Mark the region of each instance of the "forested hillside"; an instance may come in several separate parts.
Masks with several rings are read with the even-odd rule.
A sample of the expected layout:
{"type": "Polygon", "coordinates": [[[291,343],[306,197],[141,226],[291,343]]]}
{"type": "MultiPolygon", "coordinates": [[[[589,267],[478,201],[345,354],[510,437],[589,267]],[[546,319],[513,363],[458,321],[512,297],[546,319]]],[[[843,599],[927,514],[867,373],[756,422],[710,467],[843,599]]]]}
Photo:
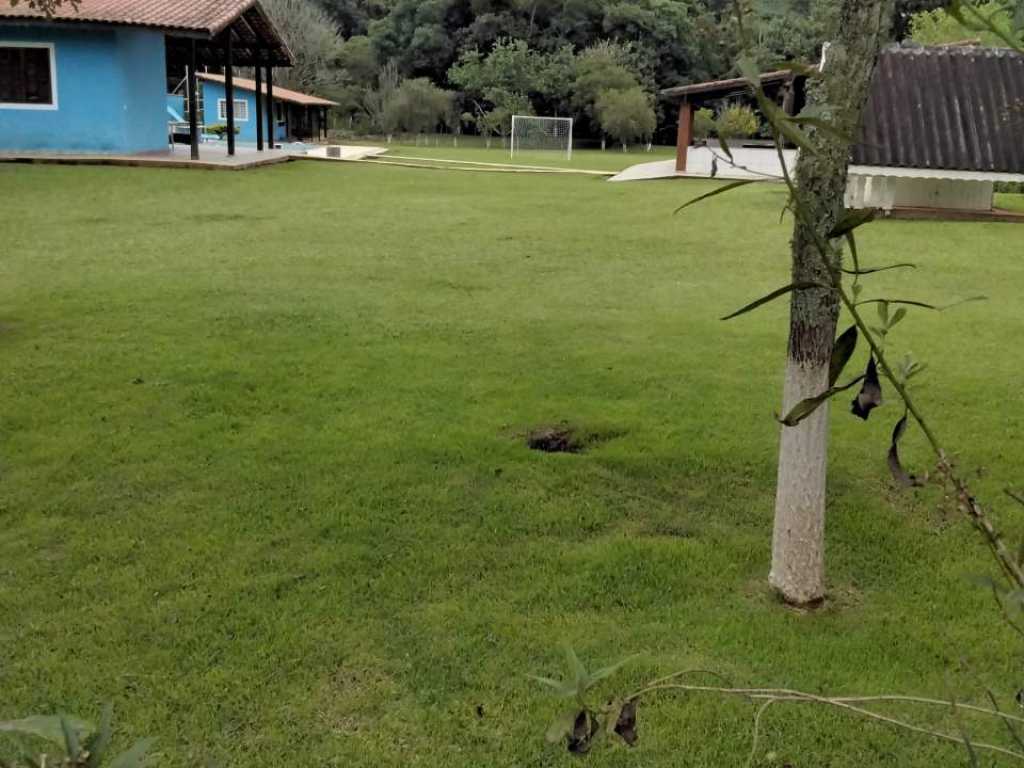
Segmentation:
{"type": "MultiPolygon", "coordinates": [[[[612,137],[625,141],[651,140],[654,126],[670,131],[673,118],[655,96],[660,88],[732,74],[735,60],[733,0],[264,0],[265,7],[280,20],[300,64],[284,77],[287,84],[327,94],[339,100],[338,125],[359,132],[382,134],[442,130],[504,137],[512,113],[530,113],[576,117],[579,135],[602,136],[623,123],[621,110],[641,115],[631,130],[638,135],[612,137]]],[[[766,67],[790,60],[816,61],[823,42],[831,36],[838,3],[833,0],[744,0],[754,5],[759,62],[766,67]]],[[[939,0],[903,0],[905,14],[939,5],[939,0]]]]}

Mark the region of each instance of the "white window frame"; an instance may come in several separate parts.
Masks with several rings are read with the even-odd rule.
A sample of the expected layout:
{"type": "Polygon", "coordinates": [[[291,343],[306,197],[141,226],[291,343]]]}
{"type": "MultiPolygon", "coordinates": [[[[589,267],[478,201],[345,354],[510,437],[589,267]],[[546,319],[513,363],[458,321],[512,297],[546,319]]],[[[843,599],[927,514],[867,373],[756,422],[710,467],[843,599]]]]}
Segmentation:
{"type": "MultiPolygon", "coordinates": [[[[245,99],[234,99],[235,109],[235,122],[249,122],[249,114],[248,101],[245,99]],[[244,105],[244,111],[245,117],[239,117],[239,104],[244,105]]],[[[226,98],[218,98],[218,121],[227,121],[226,105],[227,101],[226,98]]]]}
{"type": "Polygon", "coordinates": [[[48,49],[49,53],[50,69],[51,103],[47,104],[32,104],[13,102],[0,102],[0,109],[9,110],[21,110],[54,111],[59,110],[57,71],[55,49],[55,43],[0,40],[0,47],[7,48],[33,48],[48,49]]]}

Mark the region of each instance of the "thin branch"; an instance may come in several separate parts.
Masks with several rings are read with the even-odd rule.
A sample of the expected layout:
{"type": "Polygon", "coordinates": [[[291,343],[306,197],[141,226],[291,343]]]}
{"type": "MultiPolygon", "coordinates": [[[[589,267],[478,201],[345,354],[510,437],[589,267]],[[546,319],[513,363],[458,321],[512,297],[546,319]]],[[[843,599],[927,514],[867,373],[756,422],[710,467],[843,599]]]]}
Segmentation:
{"type": "Polygon", "coordinates": [[[757,753],[757,749],[759,745],[761,719],[768,708],[779,699],[767,699],[758,709],[754,717],[751,749],[747,763],[747,768],[752,768],[757,753]]]}
{"type": "MultiPolygon", "coordinates": [[[[973,749],[1004,755],[1024,762],[1024,752],[1020,752],[997,745],[981,742],[969,742],[961,736],[934,730],[856,706],[842,699],[826,697],[789,689],[775,688],[727,688],[689,685],[677,683],[646,687],[642,693],[667,690],[677,690],[692,693],[713,693],[737,696],[758,700],[807,702],[827,705],[908,731],[930,736],[939,740],[965,747],[969,744],[973,749]]],[[[943,706],[949,706],[950,702],[943,702],[943,706]]],[[[1000,713],[988,713],[998,717],[1000,713]]]]}

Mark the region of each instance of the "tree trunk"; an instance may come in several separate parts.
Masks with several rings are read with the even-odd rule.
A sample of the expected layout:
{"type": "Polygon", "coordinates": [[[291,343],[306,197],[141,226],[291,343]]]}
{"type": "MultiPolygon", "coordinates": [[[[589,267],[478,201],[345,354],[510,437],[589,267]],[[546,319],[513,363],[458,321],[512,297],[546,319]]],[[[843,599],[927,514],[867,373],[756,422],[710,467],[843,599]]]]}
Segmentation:
{"type": "MultiPolygon", "coordinates": [[[[827,465],[828,409],[827,403],[796,427],[783,427],[781,433],[770,583],[788,603],[814,605],[825,597],[825,510],[827,465]]],[[[838,40],[828,48],[823,80],[809,94],[811,102],[826,105],[831,121],[843,135],[856,135],[880,48],[887,42],[894,14],[893,0],[842,0],[838,40]]],[[[832,276],[814,243],[831,231],[842,212],[850,150],[847,143],[818,134],[819,154],[801,152],[796,174],[802,220],[796,220],[792,244],[792,281],[830,285],[832,276]]],[[[836,291],[825,288],[796,291],[792,294],[783,414],[804,399],[827,390],[829,365],[840,307],[836,291]]]]}

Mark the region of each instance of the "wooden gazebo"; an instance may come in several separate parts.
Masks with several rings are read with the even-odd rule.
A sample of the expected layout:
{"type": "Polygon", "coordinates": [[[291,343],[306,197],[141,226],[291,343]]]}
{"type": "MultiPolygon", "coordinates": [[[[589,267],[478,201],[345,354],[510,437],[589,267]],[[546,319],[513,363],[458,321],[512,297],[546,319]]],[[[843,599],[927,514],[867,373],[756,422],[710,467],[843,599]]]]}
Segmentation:
{"type": "MultiPolygon", "coordinates": [[[[676,170],[683,173],[686,169],[687,153],[693,139],[694,110],[708,104],[732,97],[750,94],[750,85],[744,77],[705,82],[669,88],[661,91],[660,96],[679,104],[679,117],[677,137],[677,151],[676,170]]],[[[789,70],[766,72],[760,76],[761,84],[767,96],[780,102],[785,112],[790,115],[795,115],[802,109],[805,98],[804,87],[806,78],[789,70]]]]}

